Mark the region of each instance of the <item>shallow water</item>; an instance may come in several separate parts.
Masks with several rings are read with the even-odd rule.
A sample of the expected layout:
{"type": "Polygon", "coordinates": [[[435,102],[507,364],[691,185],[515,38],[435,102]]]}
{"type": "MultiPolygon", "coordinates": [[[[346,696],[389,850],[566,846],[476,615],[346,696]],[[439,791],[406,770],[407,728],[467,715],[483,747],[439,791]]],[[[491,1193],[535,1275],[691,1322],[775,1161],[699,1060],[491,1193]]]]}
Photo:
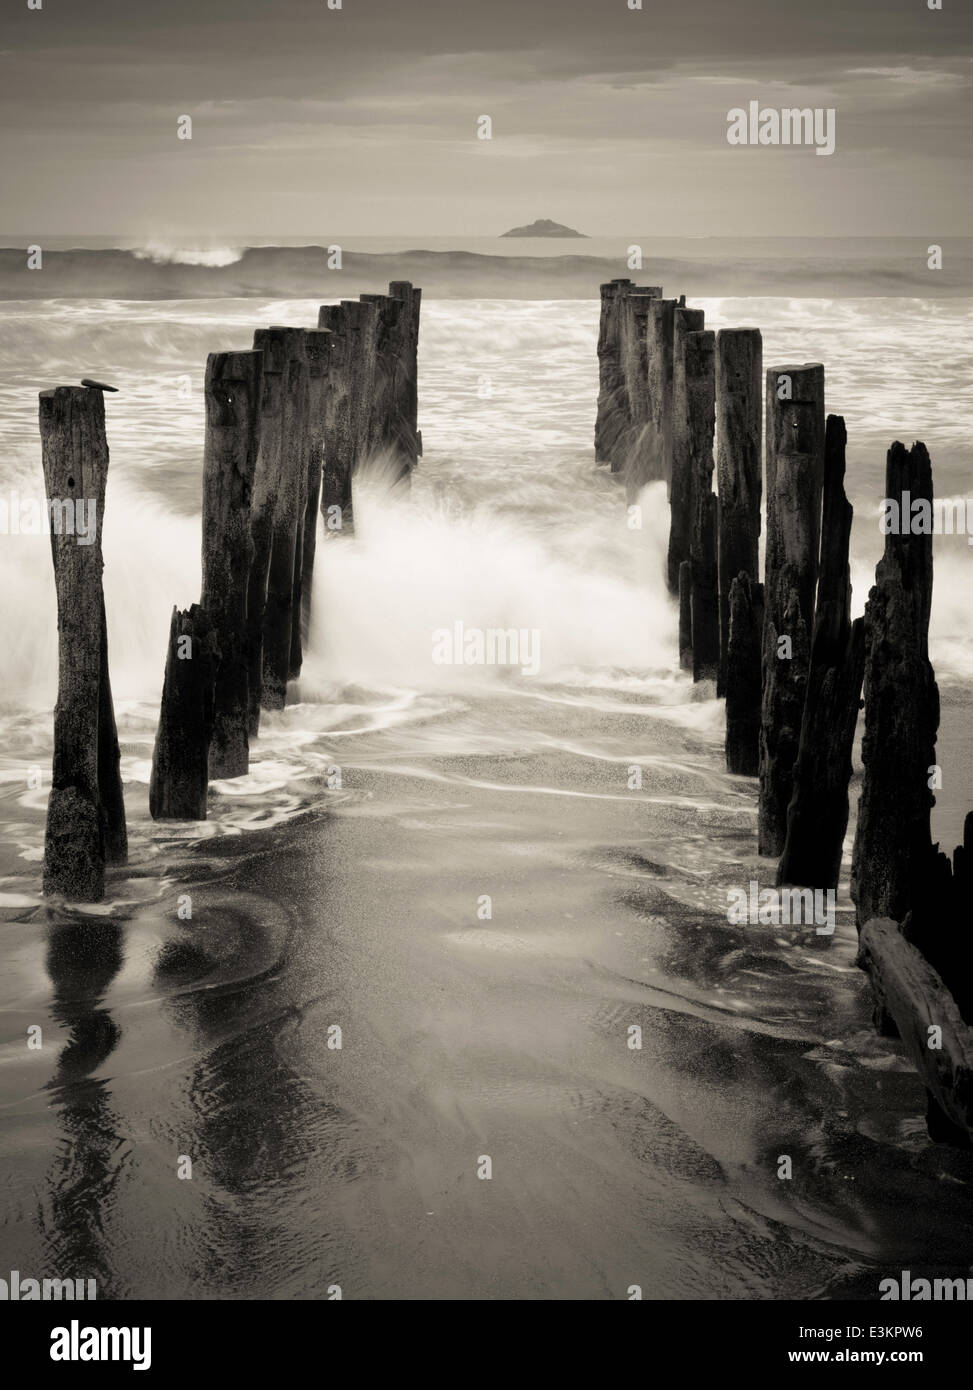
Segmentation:
{"type": "MultiPolygon", "coordinates": [[[[332,538],[319,549],[313,649],[287,711],[265,718],[250,777],[215,785],[206,826],[154,825],[147,817],[147,783],[169,609],[198,593],[199,386],[179,413],[158,395],[181,362],[244,339],[243,323],[314,319],[310,305],[50,309],[28,377],[61,336],[65,363],[89,345],[84,371],[134,388],[111,402],[106,590],[133,859],[96,909],[69,912],[38,897],[54,665],[45,539],[1,537],[6,631],[1,777],[0,1178],[3,1260],[26,1276],[97,1276],[102,1296],[289,1297],[460,1298],[614,1297],[778,1298],[877,1295],[879,1278],[905,1268],[963,1275],[970,1264],[973,1159],[927,1142],[922,1087],[893,1044],[874,1035],[844,884],[835,935],[728,924],[727,888],[772,880],[773,866],[755,857],[755,784],[722,772],[722,705],[674,671],[675,615],[658,579],[667,526],[663,488],[643,495],[643,530],[629,531],[617,484],[590,460],[595,381],[593,305],[429,305],[424,308],[421,419],[426,449],[410,499],[389,499],[377,478],[361,489],[357,539],[332,538]],[[538,630],[542,657],[538,676],[432,662],[432,631],[456,622],[538,630]]],[[[850,399],[851,495],[874,496],[883,449],[937,402],[885,398],[880,451],[875,392],[852,390],[856,372],[881,372],[855,357],[852,306],[803,323],[789,302],[710,305],[710,321],[764,322],[778,359],[823,357],[850,399]]],[[[949,569],[967,556],[937,556],[937,662],[944,685],[942,839],[957,839],[969,780],[968,613],[949,569]]],[[[33,454],[23,380],[17,393],[7,472],[21,486],[33,454]]],[[[949,416],[939,443],[949,490],[959,490],[970,418],[949,416]]],[[[921,361],[928,319],[905,308],[915,359],[921,361]]],[[[858,568],[865,575],[875,538],[859,523],[858,568]]]]}

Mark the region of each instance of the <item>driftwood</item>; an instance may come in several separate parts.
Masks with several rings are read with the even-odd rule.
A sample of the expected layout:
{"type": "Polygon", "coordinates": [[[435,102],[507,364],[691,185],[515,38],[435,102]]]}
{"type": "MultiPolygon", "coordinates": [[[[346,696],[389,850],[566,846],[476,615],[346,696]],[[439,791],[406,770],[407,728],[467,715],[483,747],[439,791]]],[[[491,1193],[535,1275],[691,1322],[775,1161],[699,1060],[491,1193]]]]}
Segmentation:
{"type": "MultiPolygon", "coordinates": [[[[886,1028],[890,1019],[937,1108],[956,1131],[968,1138],[973,1132],[973,1032],[963,1019],[950,992],[934,969],[905,937],[896,922],[888,918],[868,918],[861,931],[859,961],[869,975],[879,1012],[886,1028]],[[941,1037],[930,1029],[941,1029],[941,1037]]],[[[937,1128],[935,1111],[930,1117],[930,1129],[934,1137],[955,1141],[956,1135],[937,1128]]]]}
{"type": "Polygon", "coordinates": [[[44,891],[79,901],[97,902],[103,897],[105,861],[125,862],[127,847],[119,753],[108,670],[106,621],[102,585],[102,529],[109,454],[105,430],[104,399],[100,388],[60,387],[40,393],[39,418],[46,492],[52,504],[51,542],[58,611],[59,675],[55,712],[52,787],[48,804],[43,877],[44,891]],[[92,541],[80,544],[75,525],[79,503],[89,529],[94,521],[92,541]]]}
{"type": "Polygon", "coordinates": [[[792,800],[788,809],[786,841],[778,872],[778,883],[837,889],[843,844],[849,814],[848,787],[852,771],[851,754],[860,703],[864,664],[864,625],[861,619],[851,624],[851,587],[848,558],[853,512],[844,492],[846,431],[843,418],[829,415],[826,427],[824,493],[820,568],[810,666],[798,756],[794,767],[792,800]]]}
{"type": "Polygon", "coordinates": [[[716,342],[717,482],[719,501],[719,556],[720,658],[717,694],[725,694],[727,651],[730,625],[729,606],[730,587],[741,571],[756,579],[759,573],[759,546],[762,485],[760,447],[761,443],[762,343],[760,330],[753,328],[720,329],[716,342]]]}
{"type": "MultiPolygon", "coordinates": [[[[931,524],[928,534],[888,534],[865,611],[865,721],[862,755],[864,771],[852,865],[852,891],[860,926],[873,917],[890,917],[899,923],[923,900],[932,872],[930,813],[934,800],[929,784],[939,720],[939,693],[928,657],[928,628],[932,597],[933,562],[931,524]]],[[[931,464],[924,444],[916,443],[911,451],[896,441],[887,455],[886,497],[900,503],[904,492],[910,493],[913,504],[932,504],[931,464]]]]}
{"type": "Polygon", "coordinates": [[[173,609],[159,722],[155,744],[149,790],[149,806],[152,819],[206,820],[210,746],[214,717],[214,690],[219,654],[215,631],[206,612],[197,604],[185,612],[173,609]]]}
{"type": "Polygon", "coordinates": [[[245,775],[249,768],[247,626],[247,593],[254,548],[251,533],[251,504],[258,445],[262,360],[260,352],[233,352],[208,355],[205,384],[206,426],[203,472],[202,534],[203,538],[201,604],[212,621],[221,655],[215,682],[213,735],[210,747],[210,774],[214,779],[245,775]]]}
{"type": "Polygon", "coordinates": [[[818,364],[772,368],[767,372],[767,532],[759,774],[758,845],[760,855],[778,856],[784,848],[788,808],[793,790],[793,771],[798,752],[807,680],[817,574],[824,465],[824,368],[818,364]]]}

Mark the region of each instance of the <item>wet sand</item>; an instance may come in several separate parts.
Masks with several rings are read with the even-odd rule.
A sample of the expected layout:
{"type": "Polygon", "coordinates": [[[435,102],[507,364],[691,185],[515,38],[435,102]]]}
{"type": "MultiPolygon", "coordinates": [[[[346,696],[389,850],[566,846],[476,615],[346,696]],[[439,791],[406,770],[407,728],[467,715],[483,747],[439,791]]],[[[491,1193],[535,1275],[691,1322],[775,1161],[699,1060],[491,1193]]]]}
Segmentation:
{"type": "Polygon", "coordinates": [[[5,1264],[26,1274],[96,1275],[102,1297],[324,1297],[461,1299],[626,1298],[635,1284],[646,1299],[876,1297],[879,1278],[904,1268],[962,1275],[968,1266],[973,1159],[927,1143],[919,1083],[894,1046],[871,1032],[865,979],[853,966],[855,930],[843,895],[836,937],[726,922],[726,885],[772,877],[754,854],[754,784],[719,771],[719,732],[703,707],[629,702],[566,690],[459,708],[449,728],[458,755],[430,756],[422,724],[404,738],[374,731],[345,746],[342,788],[289,826],[197,842],[161,841],[165,872],[114,881],[111,908],[81,920],[44,909],[7,910],[1,1120],[5,1264]],[[564,747],[565,700],[584,755],[564,747]],[[25,1031],[42,1024],[42,1050],[26,1051],[25,1031]],[[192,895],[192,922],[176,918],[182,894],[192,895]],[[632,763],[643,766],[642,791],[627,787],[632,763]],[[179,1155],[192,1157],[192,1180],[177,1178],[179,1155]],[[792,1179],[777,1178],[781,1154],[793,1158],[792,1179]]]}

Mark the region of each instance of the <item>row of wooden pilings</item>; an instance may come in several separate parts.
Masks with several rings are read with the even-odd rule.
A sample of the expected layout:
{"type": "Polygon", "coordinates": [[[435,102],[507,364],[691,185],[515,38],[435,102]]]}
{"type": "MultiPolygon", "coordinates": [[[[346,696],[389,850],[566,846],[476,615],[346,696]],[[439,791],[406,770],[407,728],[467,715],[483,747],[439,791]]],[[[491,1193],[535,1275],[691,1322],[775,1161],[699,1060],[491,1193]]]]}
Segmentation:
{"type": "MultiPolygon", "coordinates": [[[[262,711],[284,708],[288,682],[299,676],[308,633],[319,507],[329,535],[353,525],[353,476],[366,461],[377,461],[391,483],[407,481],[422,451],[417,421],[417,353],[421,292],[407,282],[392,282],[387,296],[371,294],[320,309],[317,329],[272,326],[255,330],[252,350],[209,354],[205,376],[205,435],[202,478],[202,589],[199,603],[172,615],[149,791],[150,814],[156,819],[206,819],[209,780],[245,775],[262,711]]],[[[59,684],[55,717],[53,774],[45,841],[44,890],[80,902],[103,898],[105,863],[125,862],[127,841],[118,745],[109,678],[102,576],[102,531],[108,460],[103,389],[63,386],[40,394],[40,427],[45,478],[49,498],[94,500],[97,524],[92,544],[79,545],[72,534],[52,534],[59,631],[59,684]]]]}
{"type": "MultiPolygon", "coordinates": [[[[602,285],[595,457],[623,477],[630,503],[648,481],[666,480],[670,513],[667,584],[679,601],[680,664],[698,681],[711,678],[726,701],[726,765],[730,772],[759,778],[758,852],[778,859],[776,885],[836,891],[848,822],[852,751],[864,687],[863,781],[852,859],[851,889],[860,936],[859,962],[871,977],[878,1027],[900,1036],[926,1085],[932,1136],[967,1145],[973,1126],[973,928],[970,903],[973,814],[951,862],[932,841],[930,814],[941,772],[935,754],[940,702],[927,648],[932,586],[932,529],[889,528],[864,617],[852,621],[849,549],[853,513],[844,491],[846,432],[843,418],[825,414],[825,372],[820,363],[763,367],[761,331],[753,327],[705,330],[703,311],[626,279],[602,285]],[[763,583],[758,572],[763,490],[767,531],[763,583]]],[[[933,511],[932,471],[925,445],[894,443],[887,455],[885,496],[933,511]]]]}

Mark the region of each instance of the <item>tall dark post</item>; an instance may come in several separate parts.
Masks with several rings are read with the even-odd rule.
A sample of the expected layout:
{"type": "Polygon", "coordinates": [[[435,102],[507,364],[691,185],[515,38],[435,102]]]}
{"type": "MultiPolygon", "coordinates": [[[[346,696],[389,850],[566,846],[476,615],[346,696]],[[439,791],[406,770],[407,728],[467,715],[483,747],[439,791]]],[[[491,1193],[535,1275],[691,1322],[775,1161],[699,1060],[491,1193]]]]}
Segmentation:
{"type": "Polygon", "coordinates": [[[783,852],[788,809],[793,790],[793,769],[797,757],[806,691],[817,576],[824,465],[824,368],[819,363],[771,368],[767,375],[767,529],[758,820],[759,854],[776,856],[783,852]]]}
{"type": "Polygon", "coordinates": [[[215,682],[219,651],[212,623],[199,604],[184,612],[173,609],[159,720],[149,787],[149,808],[152,819],[206,820],[209,755],[213,726],[215,682]]]}
{"type": "Polygon", "coordinates": [[[674,314],[672,385],[672,470],[668,489],[670,509],[670,531],[667,564],[667,580],[670,593],[679,593],[679,573],[682,562],[690,558],[692,533],[696,517],[693,465],[690,443],[689,405],[687,395],[685,354],[687,334],[703,330],[705,318],[703,310],[676,307],[674,314]]]}
{"type": "Polygon", "coordinates": [[[778,883],[837,889],[843,844],[849,816],[848,787],[851,775],[851,756],[859,708],[864,666],[864,620],[851,621],[851,588],[848,556],[853,513],[844,491],[846,432],[843,418],[829,415],[826,426],[824,492],[820,570],[808,682],[798,756],[794,769],[794,790],[788,811],[786,840],[778,874],[778,883]]]}
{"type": "Polygon", "coordinates": [[[291,657],[292,676],[299,674],[303,658],[303,648],[308,639],[322,472],[327,431],[333,334],[329,331],[309,330],[304,334],[309,367],[308,443],[308,467],[305,494],[305,509],[298,537],[299,562],[295,563],[295,583],[294,612],[296,618],[291,657]]]}
{"type": "Polygon", "coordinates": [[[280,481],[283,440],[283,398],[288,358],[286,328],[272,327],[257,330],[254,335],[254,348],[263,353],[263,363],[259,425],[259,442],[251,503],[251,533],[254,546],[248,588],[247,611],[247,637],[249,732],[251,738],[256,737],[259,729],[263,675],[263,635],[268,582],[273,544],[275,507],[280,481]]]}
{"type": "Polygon", "coordinates": [[[264,709],[283,709],[285,702],[287,681],[291,667],[292,635],[295,618],[293,608],[298,528],[306,505],[309,375],[304,329],[286,328],[279,330],[284,335],[283,348],[286,358],[281,415],[281,446],[278,488],[274,504],[271,550],[263,628],[262,683],[261,701],[264,709]]]}
{"type": "Polygon", "coordinates": [[[715,340],[712,331],[698,330],[685,333],[683,354],[688,430],[687,440],[693,504],[693,523],[690,535],[691,594],[693,670],[694,681],[715,678],[718,660],[717,547],[716,523],[717,499],[712,490],[715,403],[715,340]]]}
{"type": "MultiPolygon", "coordinates": [[[[672,412],[674,315],[679,301],[648,295],[640,300],[628,294],[622,302],[632,318],[632,337],[638,348],[626,354],[625,361],[631,413],[630,442],[628,447],[625,474],[627,497],[631,501],[648,481],[671,479],[672,465],[672,412]]],[[[623,327],[629,318],[623,317],[623,327]]]]}
{"type": "Polygon", "coordinates": [[[756,328],[721,329],[716,340],[717,481],[719,500],[719,551],[720,665],[717,694],[726,694],[726,663],[729,634],[729,594],[731,585],[742,570],[755,582],[759,575],[759,546],[762,485],[760,447],[761,441],[762,337],[756,328]]]}
{"type": "Polygon", "coordinates": [[[725,750],[727,771],[735,774],[756,777],[759,769],[759,744],[761,717],[761,656],[764,616],[764,587],[752,581],[745,571],[731,582],[729,598],[729,632],[726,673],[726,723],[725,750]]]}
{"type": "Polygon", "coordinates": [[[872,917],[902,922],[926,887],[931,867],[930,813],[934,800],[929,784],[929,769],[936,763],[935,746],[939,720],[939,695],[928,653],[928,631],[933,584],[932,479],[929,455],[921,442],[909,450],[896,441],[887,456],[885,497],[896,504],[896,529],[889,530],[865,611],[865,727],[862,750],[864,772],[852,866],[852,892],[860,928],[872,917]],[[927,530],[906,530],[922,510],[927,503],[930,517],[927,530]],[[904,493],[909,514],[902,515],[904,493]]]}
{"type": "Polygon", "coordinates": [[[103,898],[105,861],[123,862],[128,855],[119,755],[108,669],[106,621],[102,586],[102,530],[109,454],[105,429],[104,397],[99,389],[62,386],[39,393],[39,417],[45,485],[50,507],[51,543],[58,612],[58,692],[55,710],[52,786],[48,804],[44,857],[43,891],[78,901],[97,902],[103,898]]]}
{"type": "Polygon", "coordinates": [[[680,669],[690,672],[693,670],[692,603],[692,568],[690,560],[684,560],[680,566],[679,581],[679,650],[680,669]]]}
{"type": "Polygon", "coordinates": [[[611,466],[612,473],[623,475],[632,494],[631,480],[640,470],[639,456],[645,445],[645,436],[650,412],[648,372],[648,301],[661,296],[661,289],[618,282],[615,294],[607,294],[603,301],[603,317],[599,345],[602,386],[598,404],[597,446],[611,466]],[[609,390],[611,381],[617,384],[609,390]]]}
{"type": "Polygon", "coordinates": [[[396,357],[392,417],[390,423],[390,441],[395,456],[401,459],[405,470],[410,473],[415,469],[421,451],[418,424],[418,347],[422,290],[409,282],[392,281],[389,286],[389,295],[402,303],[402,310],[399,321],[399,336],[396,357]]]}
{"type": "Polygon", "coordinates": [[[202,542],[202,605],[212,622],[220,655],[214,694],[214,724],[210,750],[210,774],[214,779],[241,776],[249,770],[249,677],[247,653],[247,598],[254,547],[251,532],[251,503],[258,450],[261,396],[262,356],[260,352],[229,352],[208,355],[205,384],[206,426],[203,473],[202,542]]]}
{"type": "Polygon", "coordinates": [[[321,306],[318,328],[331,330],[335,336],[331,357],[332,424],[325,446],[321,506],[328,524],[330,508],[339,507],[344,531],[353,528],[352,479],[357,469],[367,459],[369,434],[372,417],[370,403],[377,358],[378,308],[374,302],[342,301],[341,306],[321,306]]]}
{"type": "Polygon", "coordinates": [[[618,279],[600,286],[601,308],[597,353],[599,362],[599,389],[594,442],[596,463],[613,463],[620,435],[627,431],[629,425],[627,391],[621,361],[619,312],[621,296],[632,283],[629,279],[618,279]]]}

